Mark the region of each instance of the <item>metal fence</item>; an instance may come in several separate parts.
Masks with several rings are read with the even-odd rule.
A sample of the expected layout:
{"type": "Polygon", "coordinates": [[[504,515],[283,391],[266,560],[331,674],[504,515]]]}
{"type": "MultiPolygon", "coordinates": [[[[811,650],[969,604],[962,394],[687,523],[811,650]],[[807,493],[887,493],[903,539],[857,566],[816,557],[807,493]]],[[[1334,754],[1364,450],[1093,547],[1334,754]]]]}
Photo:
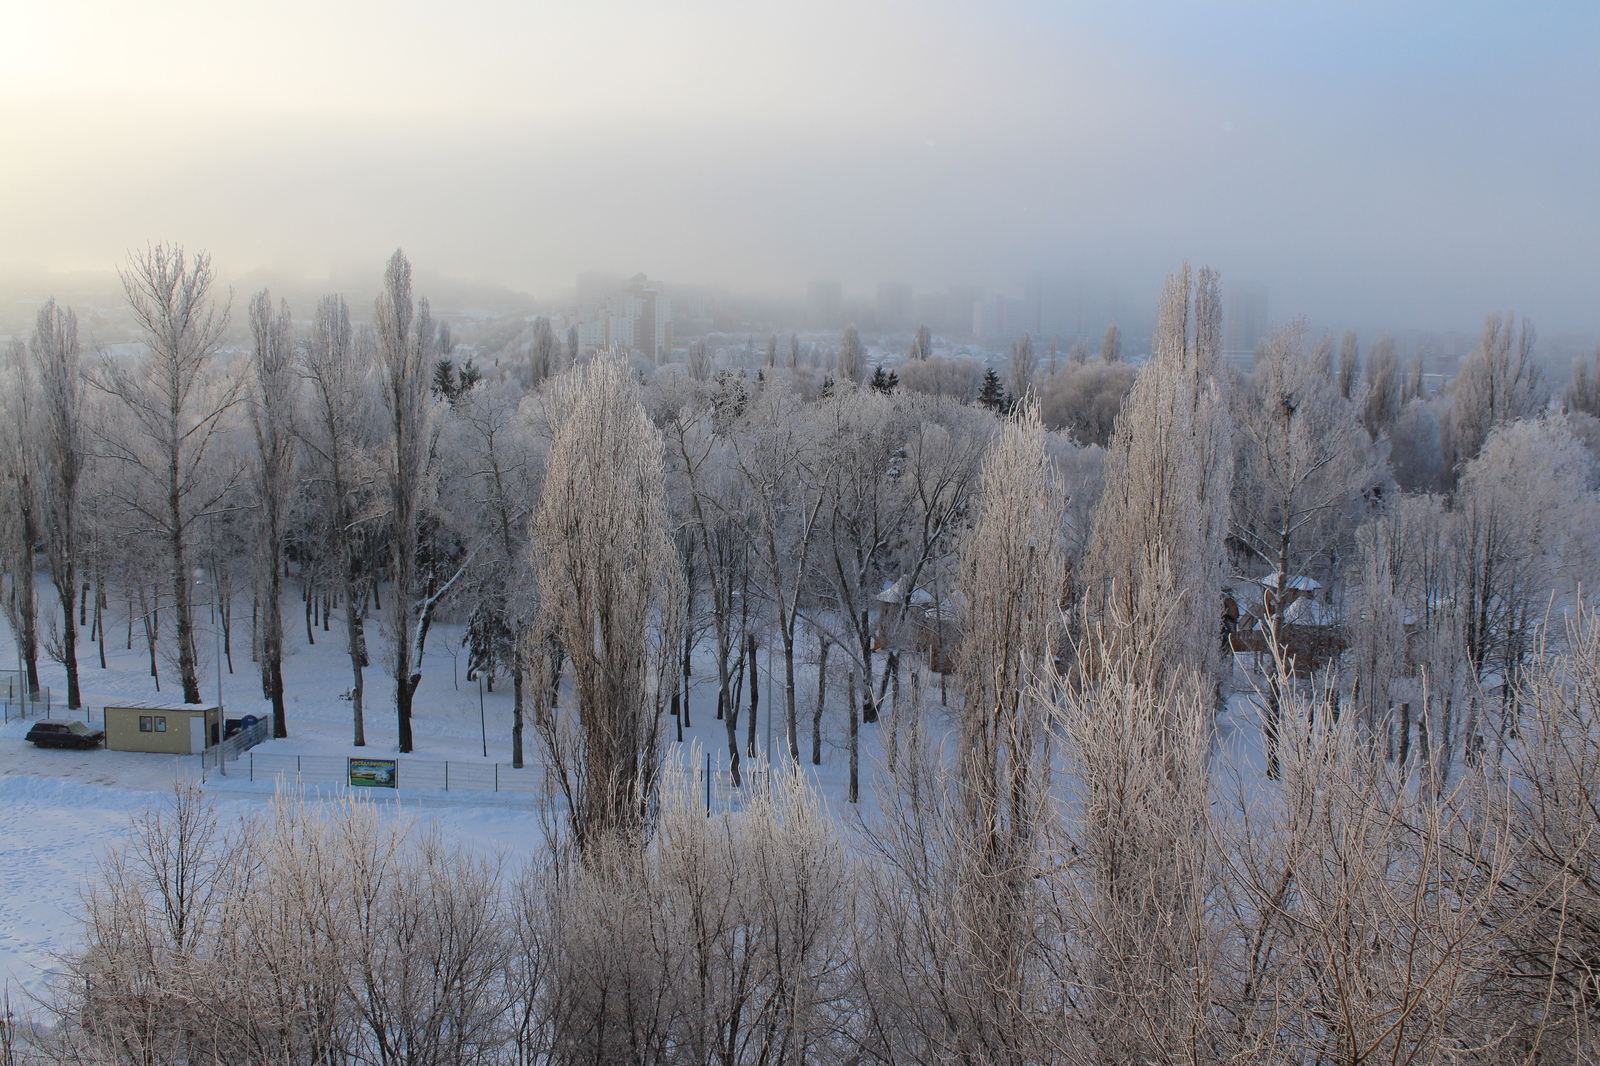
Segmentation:
{"type": "Polygon", "coordinates": [[[0,717],[5,722],[15,719],[30,717],[48,717],[52,709],[53,695],[50,687],[40,687],[30,691],[23,673],[18,671],[0,673],[0,717]]]}
{"type": "MultiPolygon", "coordinates": [[[[515,768],[507,764],[416,759],[401,757],[396,760],[399,788],[532,794],[540,791],[540,775],[531,768],[515,768]]],[[[346,757],[248,752],[248,757],[228,772],[255,781],[269,781],[279,778],[302,784],[331,784],[348,785],[349,763],[346,757]]]]}
{"type": "Polygon", "coordinates": [[[271,737],[271,720],[267,717],[261,717],[232,736],[225,739],[219,744],[207,748],[201,755],[201,774],[203,782],[209,773],[216,771],[225,776],[229,773],[225,763],[236,761],[251,749],[271,737]]]}
{"type": "MultiPolygon", "coordinates": [[[[505,793],[531,795],[542,792],[544,775],[534,767],[517,768],[501,763],[466,762],[399,757],[396,761],[398,788],[462,792],[505,793]]],[[[252,781],[281,780],[290,784],[349,786],[349,761],[346,757],[250,752],[246,752],[227,774],[252,781]]],[[[768,790],[770,774],[764,769],[744,772],[742,787],[734,787],[727,769],[719,767],[668,767],[663,770],[662,787],[684,789],[696,803],[704,802],[707,810],[735,808],[751,794],[768,790]]]]}

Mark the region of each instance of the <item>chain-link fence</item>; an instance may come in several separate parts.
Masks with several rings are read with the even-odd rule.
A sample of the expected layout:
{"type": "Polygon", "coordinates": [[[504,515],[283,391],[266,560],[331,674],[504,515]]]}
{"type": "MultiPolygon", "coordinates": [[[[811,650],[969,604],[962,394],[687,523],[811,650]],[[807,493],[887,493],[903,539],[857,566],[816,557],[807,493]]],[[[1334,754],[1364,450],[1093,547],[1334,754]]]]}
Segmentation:
{"type": "Polygon", "coordinates": [[[27,685],[25,674],[21,671],[0,672],[0,720],[7,722],[18,718],[37,717],[50,717],[53,701],[52,690],[46,686],[31,688],[27,685]]]}
{"type": "MultiPolygon", "coordinates": [[[[543,774],[535,767],[516,768],[508,764],[396,757],[392,782],[397,788],[535,795],[543,790],[543,774]]],[[[228,775],[251,781],[281,781],[292,784],[350,786],[350,761],[349,757],[267,753],[246,750],[227,770],[228,775]]],[[[740,806],[746,796],[769,788],[769,773],[764,769],[744,772],[740,787],[735,787],[726,768],[707,765],[703,767],[668,766],[662,770],[662,788],[687,790],[696,803],[704,803],[708,811],[740,806]]]]}
{"type": "MultiPolygon", "coordinates": [[[[540,790],[540,776],[531,768],[516,768],[506,764],[422,759],[402,757],[395,760],[395,786],[407,789],[426,789],[531,794],[540,790]]],[[[253,781],[270,781],[278,779],[301,784],[349,784],[350,760],[346,757],[249,752],[229,773],[253,781]]]]}

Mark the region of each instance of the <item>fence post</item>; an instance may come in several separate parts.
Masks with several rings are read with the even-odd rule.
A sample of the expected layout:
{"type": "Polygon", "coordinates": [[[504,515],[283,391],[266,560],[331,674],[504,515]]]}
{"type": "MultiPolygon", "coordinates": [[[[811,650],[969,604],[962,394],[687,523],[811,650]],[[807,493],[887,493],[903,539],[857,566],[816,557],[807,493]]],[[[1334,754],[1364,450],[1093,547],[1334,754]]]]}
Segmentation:
{"type": "Polygon", "coordinates": [[[444,790],[449,791],[449,762],[447,759],[444,764],[444,790]]]}
{"type": "Polygon", "coordinates": [[[498,793],[498,763],[493,764],[494,778],[494,791],[498,793]]]}
{"type": "Polygon", "coordinates": [[[705,795],[706,815],[709,819],[711,815],[711,756],[709,750],[705,754],[705,795]]]}

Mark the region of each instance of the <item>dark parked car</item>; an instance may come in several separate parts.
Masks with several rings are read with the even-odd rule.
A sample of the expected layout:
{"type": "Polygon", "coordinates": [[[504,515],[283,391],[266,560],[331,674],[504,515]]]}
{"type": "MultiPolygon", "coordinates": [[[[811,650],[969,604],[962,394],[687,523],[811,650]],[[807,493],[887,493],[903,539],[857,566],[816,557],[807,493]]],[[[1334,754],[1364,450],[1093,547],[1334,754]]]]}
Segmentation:
{"type": "Polygon", "coordinates": [[[105,737],[104,730],[92,729],[81,721],[56,719],[46,719],[38,722],[28,732],[25,739],[40,747],[91,749],[99,747],[105,737]]]}

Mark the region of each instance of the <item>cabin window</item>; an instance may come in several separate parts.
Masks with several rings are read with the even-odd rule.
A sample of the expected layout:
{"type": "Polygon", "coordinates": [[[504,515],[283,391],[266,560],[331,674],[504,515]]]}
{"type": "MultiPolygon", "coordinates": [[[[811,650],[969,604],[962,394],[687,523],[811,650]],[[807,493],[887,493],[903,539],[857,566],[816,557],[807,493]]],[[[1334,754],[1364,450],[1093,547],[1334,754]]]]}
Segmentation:
{"type": "Polygon", "coordinates": [[[139,730],[142,732],[151,732],[154,728],[153,724],[154,720],[152,716],[140,716],[139,721],[139,730]]]}
{"type": "Polygon", "coordinates": [[[155,716],[155,732],[165,732],[167,729],[167,720],[165,716],[155,716]]]}

